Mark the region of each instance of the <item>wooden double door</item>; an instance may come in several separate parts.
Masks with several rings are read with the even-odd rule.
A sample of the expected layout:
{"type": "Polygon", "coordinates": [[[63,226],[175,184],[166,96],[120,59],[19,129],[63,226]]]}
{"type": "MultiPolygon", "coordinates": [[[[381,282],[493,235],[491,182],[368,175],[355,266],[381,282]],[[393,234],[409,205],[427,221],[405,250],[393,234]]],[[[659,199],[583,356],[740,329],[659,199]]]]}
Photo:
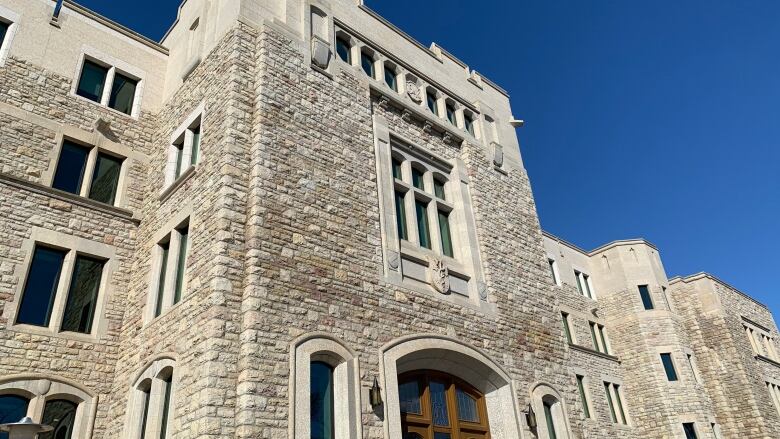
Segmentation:
{"type": "Polygon", "coordinates": [[[433,371],[414,371],[399,376],[399,398],[401,413],[403,439],[490,439],[489,426],[484,395],[467,383],[450,375],[433,371]]]}

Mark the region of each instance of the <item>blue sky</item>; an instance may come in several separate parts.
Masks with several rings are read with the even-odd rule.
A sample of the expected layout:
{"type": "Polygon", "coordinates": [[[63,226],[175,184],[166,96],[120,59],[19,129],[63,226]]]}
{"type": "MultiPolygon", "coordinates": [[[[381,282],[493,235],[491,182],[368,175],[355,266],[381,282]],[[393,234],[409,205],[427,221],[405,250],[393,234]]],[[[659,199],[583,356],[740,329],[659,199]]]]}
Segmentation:
{"type": "MultiPolygon", "coordinates": [[[[426,45],[434,41],[510,91],[515,115],[528,123],[518,131],[525,164],[529,171],[543,228],[588,250],[614,239],[644,237],[659,246],[669,276],[708,271],[780,312],[780,299],[774,279],[780,267],[780,235],[777,218],[780,214],[780,79],[780,2],[769,0],[732,1],[714,0],[659,1],[617,0],[496,0],[479,2],[456,0],[367,0],[367,4],[426,45]]],[[[158,40],[175,17],[178,0],[133,1],[82,0],[82,4],[158,40]]]]}

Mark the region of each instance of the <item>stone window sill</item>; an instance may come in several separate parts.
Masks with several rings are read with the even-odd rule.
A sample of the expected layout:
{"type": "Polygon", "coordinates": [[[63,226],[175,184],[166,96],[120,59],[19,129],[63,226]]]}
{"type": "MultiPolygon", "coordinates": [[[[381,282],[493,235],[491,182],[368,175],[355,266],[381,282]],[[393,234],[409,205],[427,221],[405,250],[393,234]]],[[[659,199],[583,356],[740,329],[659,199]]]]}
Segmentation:
{"type": "Polygon", "coordinates": [[[186,170],[172,183],[165,189],[160,193],[159,199],[162,204],[168,199],[187,181],[192,178],[192,176],[196,174],[197,167],[193,165],[186,170]]]}
{"type": "Polygon", "coordinates": [[[91,104],[100,108],[108,111],[112,114],[132,121],[138,121],[138,116],[133,114],[129,115],[123,112],[117,110],[101,103],[92,100],[79,95],[75,93],[70,93],[70,97],[74,98],[79,101],[91,104]]]}
{"type": "Polygon", "coordinates": [[[4,183],[14,187],[47,196],[52,198],[71,203],[116,216],[139,224],[141,220],[135,219],[132,211],[102,203],[83,197],[46,186],[40,184],[27,181],[5,174],[0,173],[0,183],[4,183]]]}
{"type": "Polygon", "coordinates": [[[587,347],[571,343],[568,344],[572,349],[589,354],[598,356],[605,359],[619,363],[621,363],[620,359],[616,356],[610,354],[606,354],[587,347]]]}
{"type": "Polygon", "coordinates": [[[757,360],[765,362],[778,368],[780,368],[780,362],[774,360],[770,358],[766,357],[762,355],[754,355],[757,360]]]}
{"type": "Polygon", "coordinates": [[[66,340],[74,340],[89,343],[99,342],[101,338],[99,335],[87,334],[71,332],[56,331],[48,327],[42,327],[24,324],[9,324],[7,330],[39,336],[49,337],[66,340]]]}

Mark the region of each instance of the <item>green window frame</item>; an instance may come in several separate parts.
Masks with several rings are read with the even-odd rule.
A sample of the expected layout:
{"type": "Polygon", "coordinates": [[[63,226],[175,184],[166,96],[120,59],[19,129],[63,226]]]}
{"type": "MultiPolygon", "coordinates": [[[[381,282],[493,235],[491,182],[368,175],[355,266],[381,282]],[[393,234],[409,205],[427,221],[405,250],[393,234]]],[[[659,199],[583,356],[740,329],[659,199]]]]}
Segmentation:
{"type": "Polygon", "coordinates": [[[454,252],[449,220],[449,213],[439,210],[438,213],[438,218],[439,228],[441,239],[441,246],[443,254],[450,257],[454,257],[454,252]]]}
{"type": "Polygon", "coordinates": [[[155,312],[154,316],[156,317],[160,316],[162,312],[167,272],[168,259],[170,248],[170,242],[168,241],[159,244],[161,254],[159,271],[158,282],[157,295],[156,299],[155,312]]]}
{"type": "Polygon", "coordinates": [[[571,328],[570,326],[569,315],[568,313],[562,312],[561,314],[563,327],[565,336],[567,341],[570,344],[574,344],[571,328]]]}
{"type": "Polygon", "coordinates": [[[621,386],[617,384],[613,384],[613,387],[615,395],[615,402],[621,417],[622,422],[624,425],[628,425],[628,422],[624,408],[621,395],[621,386]]]}
{"type": "Polygon", "coordinates": [[[610,352],[605,334],[605,327],[602,325],[597,325],[597,327],[600,337],[602,344],[602,352],[606,354],[610,354],[610,352]]]}
{"type": "Polygon", "coordinates": [[[186,266],[189,241],[189,229],[187,225],[181,229],[178,230],[179,236],[179,251],[178,255],[176,276],[174,294],[173,304],[176,304],[180,302],[182,297],[184,284],[184,278],[186,270],[186,266]]]}
{"type": "Polygon", "coordinates": [[[446,201],[445,182],[438,178],[434,178],[433,183],[434,181],[434,193],[436,197],[442,200],[446,201]]]}
{"type": "Polygon", "coordinates": [[[610,412],[612,423],[618,423],[617,416],[614,404],[610,390],[610,383],[604,381],[604,387],[606,394],[607,401],[610,412]]]}
{"type": "Polygon", "coordinates": [[[585,390],[584,377],[580,375],[576,375],[576,379],[579,393],[584,413],[586,418],[590,419],[591,415],[587,395],[585,390]]]}
{"type": "Polygon", "coordinates": [[[430,227],[427,210],[427,203],[419,200],[415,200],[415,208],[418,231],[418,237],[420,246],[427,249],[431,249],[430,227]]]}
{"type": "Polygon", "coordinates": [[[168,435],[168,423],[170,415],[171,404],[172,388],[172,380],[173,376],[171,371],[171,375],[170,375],[162,380],[165,386],[161,420],[160,431],[159,439],[166,439],[168,435]]]}
{"type": "Polygon", "coordinates": [[[403,180],[402,165],[402,161],[399,160],[395,158],[392,158],[392,172],[393,178],[399,180],[403,180]]]}
{"type": "Polygon", "coordinates": [[[396,214],[397,230],[399,235],[399,239],[404,240],[408,240],[408,229],[406,212],[405,195],[407,194],[397,191],[395,193],[395,206],[396,214]]]}
{"type": "Polygon", "coordinates": [[[421,190],[425,191],[424,177],[425,171],[419,169],[415,167],[412,167],[412,183],[414,187],[421,190]]]}
{"type": "Polygon", "coordinates": [[[557,433],[555,427],[554,420],[552,412],[552,406],[549,402],[545,401],[543,403],[544,414],[547,428],[550,439],[557,439],[557,433]]]}

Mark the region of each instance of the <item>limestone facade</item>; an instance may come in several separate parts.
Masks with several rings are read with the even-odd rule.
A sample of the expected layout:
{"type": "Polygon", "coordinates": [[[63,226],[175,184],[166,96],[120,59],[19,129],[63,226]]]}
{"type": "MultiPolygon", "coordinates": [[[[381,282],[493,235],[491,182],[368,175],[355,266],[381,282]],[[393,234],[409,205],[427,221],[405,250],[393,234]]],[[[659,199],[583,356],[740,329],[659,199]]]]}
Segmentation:
{"type": "Polygon", "coordinates": [[[54,416],[70,438],[312,438],[312,361],[332,367],[334,438],[414,439],[402,414],[401,376],[412,371],[431,370],[465,381],[483,398],[488,434],[452,432],[454,438],[679,438],[692,428],[698,438],[780,438],[780,365],[776,346],[777,328],[767,308],[709,274],[667,280],[658,250],[645,240],[620,241],[587,252],[541,231],[507,93],[437,45],[424,47],[357,0],[186,0],[164,41],[156,43],[67,0],[58,16],[50,0],[0,0],[0,19],[6,29],[0,50],[0,405],[26,400],[25,412],[39,422],[74,406],[72,414],[54,416]],[[38,248],[53,249],[64,257],[51,291],[46,324],[26,324],[22,304],[37,284],[34,257],[38,248]],[[87,153],[76,193],[55,188],[68,141],[87,153]],[[121,160],[113,203],[92,200],[90,188],[102,184],[97,162],[105,155],[121,160]],[[107,71],[102,97],[91,100],[80,95],[80,82],[89,62],[107,71]],[[79,260],[87,256],[103,264],[93,296],[70,300],[89,279],[77,277],[79,260]],[[119,93],[115,77],[134,80],[132,105],[122,112],[110,107],[119,93]],[[73,331],[72,302],[91,310],[83,330],[73,331]],[[670,358],[677,380],[669,381],[663,358],[670,358]],[[646,310],[639,287],[646,286],[652,309],[646,310]]]}

